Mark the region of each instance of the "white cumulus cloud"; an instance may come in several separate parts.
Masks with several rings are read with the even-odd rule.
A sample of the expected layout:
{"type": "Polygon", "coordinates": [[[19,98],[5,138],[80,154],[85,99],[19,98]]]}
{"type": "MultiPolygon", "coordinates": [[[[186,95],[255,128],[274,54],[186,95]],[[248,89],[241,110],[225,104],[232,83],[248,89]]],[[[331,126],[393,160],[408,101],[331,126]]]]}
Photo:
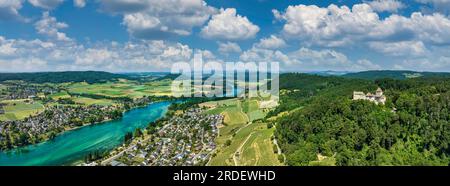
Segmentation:
{"type": "Polygon", "coordinates": [[[119,14],[123,15],[123,23],[127,28],[128,32],[134,37],[144,39],[157,39],[166,38],[175,35],[181,35],[183,36],[191,34],[192,28],[203,25],[210,17],[214,13],[218,10],[208,5],[202,0],[167,0],[163,1],[157,0],[147,0],[143,1],[139,0],[100,0],[102,10],[114,14],[119,14]]]}
{"type": "Polygon", "coordinates": [[[237,43],[231,42],[219,42],[218,44],[219,46],[218,51],[223,54],[236,53],[240,53],[242,51],[240,47],[237,43]]]}
{"type": "Polygon", "coordinates": [[[65,1],[63,0],[28,0],[30,4],[34,5],[33,6],[49,10],[56,8],[59,5],[65,1]]]}
{"type": "Polygon", "coordinates": [[[422,42],[418,41],[403,41],[399,42],[373,42],[369,44],[370,47],[375,50],[382,53],[393,56],[417,56],[424,55],[427,51],[426,47],[425,46],[422,42]]]}
{"type": "Polygon", "coordinates": [[[86,6],[86,0],[74,0],[73,3],[74,1],[74,6],[79,7],[77,8],[82,8],[86,6]]]}
{"type": "Polygon", "coordinates": [[[35,28],[38,32],[40,34],[46,35],[47,37],[60,41],[71,41],[71,38],[67,37],[65,33],[58,31],[61,29],[68,28],[67,24],[63,22],[58,22],[55,17],[50,16],[48,12],[44,12],[41,19],[35,23],[35,28]]]}
{"type": "Polygon", "coordinates": [[[282,71],[307,71],[330,70],[355,71],[381,69],[381,66],[366,59],[362,59],[355,61],[350,60],[344,53],[341,53],[334,50],[327,49],[315,50],[308,48],[302,47],[292,52],[287,53],[277,50],[265,49],[254,47],[242,53],[239,59],[245,62],[279,62],[282,71]]]}
{"type": "Polygon", "coordinates": [[[256,45],[257,47],[269,49],[274,49],[281,48],[286,46],[286,42],[281,38],[278,37],[274,35],[269,36],[271,37],[266,38],[262,38],[256,45]]]}
{"type": "MultiPolygon", "coordinates": [[[[46,41],[42,41],[38,39],[33,40],[13,39],[8,39],[0,36],[0,71],[26,71],[71,70],[85,70],[124,71],[154,71],[169,70],[175,62],[190,62],[193,56],[194,50],[187,45],[159,40],[126,42],[122,43],[116,42],[98,42],[90,44],[82,44],[74,42],[59,42],[54,40],[46,41]]],[[[196,52],[202,53],[206,61],[214,58],[214,54],[207,50],[196,50],[196,52]]]]}
{"type": "Polygon", "coordinates": [[[201,29],[201,35],[206,38],[218,39],[235,40],[247,39],[255,37],[258,32],[259,32],[260,28],[249,21],[247,17],[237,14],[236,9],[232,8],[228,8],[226,9],[221,9],[219,14],[213,15],[211,19],[206,26],[201,29]]]}
{"type": "Polygon", "coordinates": [[[22,7],[23,0],[0,0],[0,21],[2,20],[6,20],[21,19],[21,17],[19,13],[19,11],[22,7]]]}
{"type": "Polygon", "coordinates": [[[406,5],[401,2],[402,1],[396,0],[374,0],[370,1],[366,1],[367,5],[368,3],[372,8],[374,10],[378,12],[399,12],[397,11],[405,7],[406,5]]]}
{"type": "Polygon", "coordinates": [[[387,42],[412,41],[419,41],[425,44],[436,45],[446,45],[450,43],[450,19],[440,13],[428,14],[417,12],[412,13],[409,17],[393,14],[383,19],[367,4],[355,4],[352,8],[345,6],[339,7],[335,5],[331,5],[323,8],[313,5],[308,6],[304,5],[293,6],[289,6],[284,13],[275,13],[278,18],[286,22],[282,31],[287,37],[299,40],[309,45],[314,45],[332,47],[349,46],[353,44],[360,45],[370,41],[387,42]]]}

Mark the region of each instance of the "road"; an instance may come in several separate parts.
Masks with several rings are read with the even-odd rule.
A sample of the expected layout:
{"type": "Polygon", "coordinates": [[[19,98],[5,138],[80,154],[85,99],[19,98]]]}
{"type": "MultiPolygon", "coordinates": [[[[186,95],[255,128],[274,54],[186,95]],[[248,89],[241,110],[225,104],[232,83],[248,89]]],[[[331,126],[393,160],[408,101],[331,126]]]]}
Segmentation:
{"type": "Polygon", "coordinates": [[[238,162],[236,154],[237,155],[238,153],[240,157],[242,153],[241,152],[241,151],[243,147],[249,139],[254,133],[253,131],[252,133],[248,135],[245,141],[241,143],[240,147],[236,150],[233,156],[233,159],[235,166],[238,166],[238,162]]]}

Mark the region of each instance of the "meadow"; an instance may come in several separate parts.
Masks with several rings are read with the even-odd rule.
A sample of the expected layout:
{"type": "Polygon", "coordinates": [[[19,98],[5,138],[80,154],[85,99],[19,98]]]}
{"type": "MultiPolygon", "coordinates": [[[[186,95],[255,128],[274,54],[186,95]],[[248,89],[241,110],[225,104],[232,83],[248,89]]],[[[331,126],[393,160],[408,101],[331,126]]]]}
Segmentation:
{"type": "Polygon", "coordinates": [[[23,99],[25,100],[12,100],[2,101],[1,103],[5,104],[5,106],[3,106],[5,113],[0,115],[0,121],[7,121],[20,120],[25,118],[31,115],[34,115],[39,113],[44,110],[44,106],[39,102],[32,101],[23,99]]]}
{"type": "Polygon", "coordinates": [[[145,83],[141,83],[133,81],[127,80],[119,80],[121,81],[114,82],[100,83],[90,84],[82,82],[83,83],[74,83],[68,86],[68,91],[72,93],[85,94],[93,94],[106,96],[111,97],[122,97],[139,98],[145,96],[171,96],[171,91],[170,86],[171,84],[169,80],[164,80],[152,82],[145,83]]]}

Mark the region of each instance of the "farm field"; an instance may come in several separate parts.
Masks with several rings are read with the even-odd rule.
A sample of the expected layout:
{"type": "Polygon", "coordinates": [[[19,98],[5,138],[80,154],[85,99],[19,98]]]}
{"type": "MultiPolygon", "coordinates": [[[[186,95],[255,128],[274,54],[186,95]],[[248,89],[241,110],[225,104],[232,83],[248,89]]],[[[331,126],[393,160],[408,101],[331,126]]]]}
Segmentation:
{"type": "Polygon", "coordinates": [[[85,94],[93,94],[106,96],[113,97],[123,97],[128,96],[126,97],[137,98],[145,96],[143,95],[152,96],[160,96],[171,95],[170,83],[164,80],[155,82],[151,82],[143,84],[138,84],[137,82],[126,80],[122,80],[118,82],[99,83],[95,84],[79,83],[75,83],[69,86],[68,91],[72,93],[85,94]]]}
{"type": "Polygon", "coordinates": [[[265,113],[260,109],[259,108],[259,104],[257,100],[248,100],[243,102],[242,103],[242,108],[243,112],[247,115],[250,121],[255,121],[253,120],[261,119],[265,117],[265,113]]]}
{"type": "Polygon", "coordinates": [[[278,155],[274,153],[271,138],[275,128],[268,129],[265,123],[255,122],[254,121],[265,117],[265,113],[258,108],[258,100],[248,100],[230,99],[228,100],[216,101],[204,103],[199,106],[201,106],[212,108],[205,113],[212,114],[216,114],[220,113],[224,115],[224,125],[218,128],[220,131],[216,141],[218,148],[215,155],[207,165],[216,166],[252,165],[282,165],[278,160],[278,155]]]}
{"type": "Polygon", "coordinates": [[[236,160],[238,161],[238,165],[247,166],[278,166],[282,165],[278,159],[278,155],[274,151],[274,145],[271,139],[274,132],[275,128],[268,129],[266,123],[255,122],[247,126],[252,128],[252,132],[248,138],[245,142],[241,143],[241,147],[236,155],[236,160]]]}
{"type": "MultiPolygon", "coordinates": [[[[71,96],[70,93],[81,94],[92,94],[111,97],[122,97],[139,98],[145,96],[171,96],[171,81],[169,80],[152,81],[145,83],[140,83],[136,81],[121,79],[119,81],[102,83],[89,84],[85,82],[75,83],[64,83],[58,84],[62,87],[65,87],[63,91],[48,95],[48,97],[55,101],[61,99],[69,99],[73,101],[78,105],[101,105],[103,106],[116,104],[113,100],[103,98],[96,99],[88,97],[78,96],[71,96]]],[[[0,114],[0,121],[9,121],[20,120],[44,110],[44,106],[39,102],[34,102],[26,103],[25,100],[5,100],[1,102],[4,103],[3,110],[5,110],[5,114],[0,114]]],[[[0,90],[6,89],[6,85],[0,84],[0,90]]],[[[48,104],[48,106],[60,104],[58,103],[54,102],[48,104]]],[[[40,92],[37,96],[44,97],[40,92]]]]}
{"type": "Polygon", "coordinates": [[[5,85],[1,84],[0,85],[0,91],[5,90],[7,87],[5,85]]]}
{"type": "Polygon", "coordinates": [[[0,115],[0,121],[7,121],[18,120],[23,119],[31,115],[37,114],[42,111],[44,110],[44,106],[41,103],[37,102],[32,102],[27,103],[26,100],[9,100],[0,102],[6,105],[2,107],[5,111],[5,113],[0,115]]]}
{"type": "Polygon", "coordinates": [[[172,95],[171,89],[172,81],[168,79],[164,79],[164,80],[157,81],[153,81],[148,83],[145,83],[145,87],[146,85],[147,89],[143,90],[143,92],[148,93],[155,96],[168,96],[172,95]],[[151,88],[148,88],[149,87],[151,88]]]}
{"type": "Polygon", "coordinates": [[[54,100],[69,98],[71,97],[67,92],[63,91],[61,92],[60,92],[49,95],[49,97],[53,99],[54,100]]]}
{"type": "Polygon", "coordinates": [[[72,98],[73,101],[78,104],[87,105],[98,105],[105,106],[112,105],[114,104],[113,100],[105,99],[95,99],[83,97],[75,97],[77,98],[72,98]]]}

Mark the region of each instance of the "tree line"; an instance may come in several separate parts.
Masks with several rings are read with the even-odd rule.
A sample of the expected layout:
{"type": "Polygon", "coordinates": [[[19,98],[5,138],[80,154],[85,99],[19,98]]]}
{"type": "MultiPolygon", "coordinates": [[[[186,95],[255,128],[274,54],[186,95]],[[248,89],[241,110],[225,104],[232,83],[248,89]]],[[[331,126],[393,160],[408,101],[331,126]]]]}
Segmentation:
{"type": "MultiPolygon", "coordinates": [[[[400,80],[390,79],[381,79],[374,81],[342,78],[338,77],[309,77],[309,75],[294,75],[282,76],[280,82],[291,82],[308,81],[312,83],[298,93],[289,93],[282,96],[281,107],[288,107],[283,105],[290,104],[293,108],[302,107],[287,115],[280,117],[276,122],[276,136],[287,158],[287,165],[309,165],[313,161],[317,161],[317,154],[336,158],[336,165],[449,165],[450,143],[450,78],[437,77],[400,80]],[[351,100],[352,91],[374,91],[377,86],[383,88],[388,99],[386,105],[377,105],[368,101],[355,101],[351,100]],[[291,100],[283,103],[283,99],[291,100]],[[309,80],[321,79],[315,82],[309,80]],[[306,77],[302,80],[295,78],[306,77]]],[[[302,87],[293,87],[283,85],[283,89],[290,90],[302,87]]]]}

